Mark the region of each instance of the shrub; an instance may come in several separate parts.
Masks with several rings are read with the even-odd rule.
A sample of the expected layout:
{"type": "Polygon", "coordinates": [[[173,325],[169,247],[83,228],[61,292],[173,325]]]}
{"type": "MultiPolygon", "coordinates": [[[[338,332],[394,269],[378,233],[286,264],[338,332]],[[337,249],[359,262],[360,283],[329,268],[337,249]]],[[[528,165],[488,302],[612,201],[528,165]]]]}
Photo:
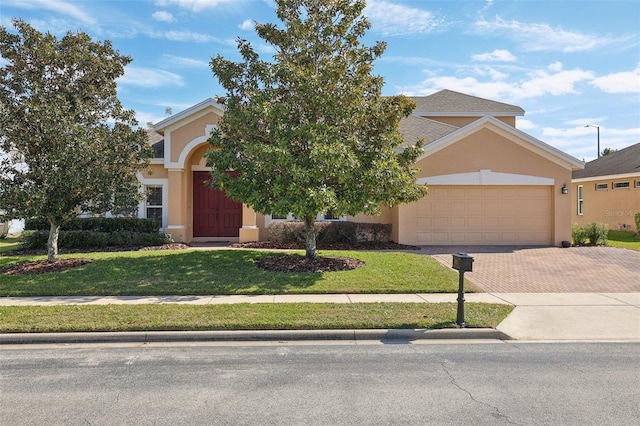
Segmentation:
{"type": "MultiPolygon", "coordinates": [[[[73,231],[61,231],[59,235],[58,245],[60,248],[73,249],[91,249],[111,247],[132,247],[161,245],[167,243],[172,242],[171,237],[167,234],[161,234],[156,232],[144,233],[126,231],[110,232],[112,233],[80,230],[73,231]]],[[[46,248],[48,240],[49,232],[39,230],[35,231],[32,230],[23,232],[22,237],[22,241],[24,249],[41,249],[46,248]]]]}
{"type": "Polygon", "coordinates": [[[638,213],[636,213],[635,217],[636,231],[636,235],[640,235],[640,212],[638,213]]]}
{"type": "MultiPolygon", "coordinates": [[[[317,243],[344,243],[351,244],[361,242],[386,242],[391,241],[391,232],[392,228],[390,224],[345,222],[341,221],[333,222],[316,222],[316,227],[318,231],[317,243]]],[[[268,228],[268,238],[270,241],[291,243],[294,242],[304,242],[304,225],[302,222],[289,221],[285,222],[272,222],[268,228]]]]}
{"type": "Polygon", "coordinates": [[[587,225],[585,229],[585,233],[587,238],[589,239],[590,245],[606,245],[608,241],[608,232],[606,224],[597,222],[594,222],[587,225]]]}
{"type": "MultiPolygon", "coordinates": [[[[83,231],[106,232],[112,232],[125,231],[141,233],[148,233],[159,232],[160,224],[157,220],[144,218],[127,218],[121,217],[115,218],[93,217],[87,218],[75,218],[67,221],[61,225],[61,231],[83,231]]],[[[50,226],[47,220],[42,218],[25,219],[25,230],[32,230],[49,231],[50,226]]]]}
{"type": "Polygon", "coordinates": [[[572,226],[572,240],[574,245],[582,245],[586,244],[587,238],[586,232],[584,228],[580,227],[576,222],[572,226]]]}

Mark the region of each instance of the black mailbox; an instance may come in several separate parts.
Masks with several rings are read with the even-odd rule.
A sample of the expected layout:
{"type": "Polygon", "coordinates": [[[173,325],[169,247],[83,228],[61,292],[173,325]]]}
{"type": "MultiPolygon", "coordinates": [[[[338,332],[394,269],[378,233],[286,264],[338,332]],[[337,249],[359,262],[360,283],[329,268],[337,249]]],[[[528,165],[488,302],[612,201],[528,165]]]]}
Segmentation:
{"type": "Polygon", "coordinates": [[[453,257],[453,263],[452,268],[463,272],[467,271],[470,272],[472,271],[472,266],[474,258],[465,253],[457,253],[452,255],[453,257]]]}

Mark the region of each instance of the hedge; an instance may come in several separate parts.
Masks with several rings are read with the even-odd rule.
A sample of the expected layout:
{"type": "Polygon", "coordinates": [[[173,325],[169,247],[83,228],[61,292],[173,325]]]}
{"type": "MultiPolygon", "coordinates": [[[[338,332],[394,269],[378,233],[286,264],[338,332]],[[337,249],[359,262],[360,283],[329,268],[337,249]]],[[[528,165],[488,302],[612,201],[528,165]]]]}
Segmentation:
{"type": "MultiPolygon", "coordinates": [[[[317,239],[317,243],[347,243],[351,244],[361,242],[386,242],[391,241],[391,234],[392,228],[391,224],[371,223],[362,223],[338,221],[334,222],[316,222],[315,225],[318,232],[317,239]]],[[[277,242],[305,242],[304,223],[295,221],[286,221],[284,222],[272,222],[268,228],[268,239],[277,242]]]]}
{"type": "MultiPolygon", "coordinates": [[[[75,218],[64,222],[61,226],[61,231],[83,231],[106,232],[116,232],[125,231],[139,233],[149,233],[158,232],[160,227],[160,222],[154,219],[140,218],[127,218],[121,217],[115,218],[91,217],[89,218],[75,218]]],[[[49,231],[50,226],[47,220],[42,218],[25,219],[25,230],[44,231],[49,231]]]]}
{"type": "MultiPolygon", "coordinates": [[[[145,233],[126,231],[104,232],[99,232],[80,230],[72,231],[60,231],[58,241],[58,248],[77,249],[99,248],[114,247],[141,247],[162,245],[173,241],[169,235],[156,232],[149,232],[145,233]]],[[[24,249],[39,249],[46,248],[49,235],[49,231],[36,230],[36,231],[29,230],[22,233],[22,241],[24,249]]]]}

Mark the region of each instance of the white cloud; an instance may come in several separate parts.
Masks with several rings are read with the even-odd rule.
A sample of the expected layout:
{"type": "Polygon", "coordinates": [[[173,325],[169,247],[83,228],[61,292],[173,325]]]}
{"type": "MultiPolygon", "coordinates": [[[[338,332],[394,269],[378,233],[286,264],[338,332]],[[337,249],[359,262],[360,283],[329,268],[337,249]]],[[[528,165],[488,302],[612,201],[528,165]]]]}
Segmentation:
{"type": "Polygon", "coordinates": [[[519,117],[517,117],[516,120],[516,127],[521,130],[527,130],[534,129],[536,128],[535,124],[531,121],[530,120],[519,117]]]}
{"type": "Polygon", "coordinates": [[[254,26],[254,21],[250,19],[247,19],[241,23],[238,27],[241,29],[246,31],[253,30],[254,26]]]}
{"type": "Polygon", "coordinates": [[[513,62],[517,60],[517,57],[510,53],[509,51],[501,49],[495,49],[493,52],[474,55],[471,58],[475,61],[496,62],[513,62]]]}
{"type": "Polygon", "coordinates": [[[640,62],[634,71],[614,73],[608,75],[596,78],[590,83],[603,91],[609,93],[640,93],[640,62]]]}
{"type": "Polygon", "coordinates": [[[170,13],[166,11],[156,11],[156,12],[152,14],[152,18],[157,21],[171,23],[176,22],[176,18],[170,13]]]}
{"type": "Polygon", "coordinates": [[[235,0],[159,0],[155,2],[159,6],[165,6],[176,5],[179,7],[195,12],[199,12],[206,9],[214,8],[222,4],[231,3],[235,0]]]}
{"type": "Polygon", "coordinates": [[[567,31],[560,28],[553,28],[547,24],[534,24],[524,23],[517,21],[508,21],[498,17],[492,22],[484,20],[477,21],[474,25],[475,31],[484,34],[498,33],[505,34],[505,33],[520,44],[521,48],[527,51],[549,51],[574,52],[590,50],[610,44],[616,40],[607,37],[584,34],[577,32],[567,31]]]}
{"type": "Polygon", "coordinates": [[[221,42],[219,38],[206,34],[198,33],[187,31],[177,31],[174,30],[170,31],[161,32],[153,31],[147,31],[146,33],[149,37],[159,39],[164,39],[172,41],[179,41],[200,43],[217,42],[221,42]]]}
{"type": "Polygon", "coordinates": [[[501,73],[484,72],[484,75],[489,75],[494,81],[482,81],[470,76],[464,77],[432,75],[417,86],[401,88],[402,93],[408,94],[425,95],[441,89],[449,89],[491,99],[502,99],[510,101],[547,95],[558,95],[579,93],[575,86],[579,83],[593,79],[593,73],[579,69],[571,70],[562,70],[553,74],[541,69],[528,74],[528,79],[517,82],[504,81],[507,76],[501,73]]]}
{"type": "Polygon", "coordinates": [[[182,77],[174,73],[162,70],[150,68],[145,68],[133,66],[126,66],[124,75],[116,80],[119,84],[142,87],[152,87],[154,88],[166,86],[183,86],[184,84],[182,77]]]}
{"type": "Polygon", "coordinates": [[[20,0],[2,0],[3,5],[17,8],[33,10],[47,10],[59,13],[70,17],[85,24],[95,24],[96,20],[83,11],[81,8],[72,3],[56,0],[32,0],[28,1],[20,0]]]}
{"type": "Polygon", "coordinates": [[[372,22],[372,30],[388,36],[406,35],[413,34],[428,34],[433,32],[442,25],[442,21],[434,17],[432,13],[421,9],[413,8],[382,1],[369,1],[363,13],[372,22]]]}
{"type": "Polygon", "coordinates": [[[210,65],[207,62],[195,59],[177,56],[168,54],[164,54],[163,57],[168,64],[180,66],[194,68],[206,68],[210,65]]]}

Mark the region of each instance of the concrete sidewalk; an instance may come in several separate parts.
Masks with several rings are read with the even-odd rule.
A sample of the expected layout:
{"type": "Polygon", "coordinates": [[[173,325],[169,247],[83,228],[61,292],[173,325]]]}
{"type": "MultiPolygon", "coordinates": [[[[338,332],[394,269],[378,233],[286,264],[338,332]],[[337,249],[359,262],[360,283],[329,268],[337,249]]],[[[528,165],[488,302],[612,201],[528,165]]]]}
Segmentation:
{"type": "MultiPolygon", "coordinates": [[[[313,331],[259,332],[185,333],[164,333],[171,340],[180,340],[180,336],[187,340],[196,340],[200,338],[207,340],[255,340],[368,339],[397,338],[411,340],[427,338],[479,338],[533,340],[640,340],[640,293],[466,293],[465,302],[512,304],[516,309],[494,330],[373,330],[313,331]]],[[[268,295],[246,296],[155,296],[91,297],[87,296],[22,298],[18,297],[0,297],[0,306],[48,306],[64,304],[87,305],[126,304],[155,304],[172,303],[206,305],[210,304],[311,302],[348,303],[402,302],[423,303],[456,302],[457,294],[336,294],[332,295],[268,295]]],[[[142,334],[145,342],[161,336],[156,333],[119,333],[119,341],[140,341],[142,334]]],[[[0,334],[0,343],[8,343],[18,335],[0,334]]],[[[70,335],[60,334],[61,340],[65,335],[68,341],[70,335]]],[[[78,333],[87,337],[96,333],[86,334],[78,333]]],[[[83,341],[79,335],[74,341],[83,341]]]]}

